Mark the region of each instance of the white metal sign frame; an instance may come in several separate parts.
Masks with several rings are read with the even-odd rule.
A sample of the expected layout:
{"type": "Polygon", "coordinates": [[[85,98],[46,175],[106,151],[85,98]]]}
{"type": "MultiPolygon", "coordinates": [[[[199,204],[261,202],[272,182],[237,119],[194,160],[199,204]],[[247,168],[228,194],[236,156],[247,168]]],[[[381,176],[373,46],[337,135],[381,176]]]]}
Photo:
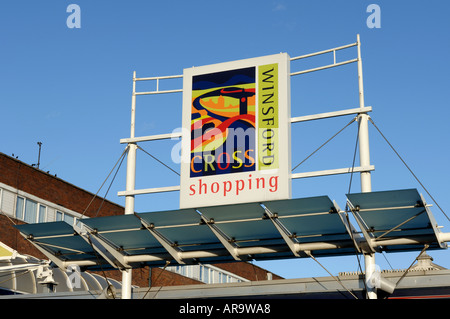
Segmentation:
{"type": "MultiPolygon", "coordinates": [[[[356,115],[360,125],[359,134],[360,166],[349,168],[342,168],[310,172],[298,173],[291,174],[291,178],[294,179],[351,173],[361,173],[362,186],[362,191],[371,191],[370,172],[376,169],[370,163],[369,139],[368,130],[368,113],[372,111],[372,107],[364,105],[364,97],[361,54],[361,44],[358,34],[357,42],[342,46],[318,52],[290,58],[290,62],[328,53],[333,53],[333,63],[324,66],[290,73],[290,76],[294,76],[327,69],[357,62],[358,68],[359,98],[360,104],[358,108],[352,108],[330,112],[309,115],[290,118],[290,123],[295,123],[351,115],[356,115]],[[339,62],[336,61],[336,52],[352,47],[357,47],[357,58],[339,62]]],[[[143,189],[135,189],[131,185],[135,175],[135,160],[136,144],[142,142],[182,138],[182,132],[176,132],[136,137],[135,130],[136,96],[175,93],[182,93],[184,89],[159,90],[159,84],[161,80],[183,78],[183,75],[147,77],[138,78],[135,71],[133,77],[132,107],[131,114],[131,128],[130,137],[121,139],[120,143],[129,145],[127,178],[130,182],[125,191],[118,192],[118,196],[130,196],[155,193],[180,191],[180,185],[143,189]],[[136,92],[136,81],[156,81],[156,90],[152,91],[136,92]],[[133,176],[128,176],[128,172],[133,176]]]]}

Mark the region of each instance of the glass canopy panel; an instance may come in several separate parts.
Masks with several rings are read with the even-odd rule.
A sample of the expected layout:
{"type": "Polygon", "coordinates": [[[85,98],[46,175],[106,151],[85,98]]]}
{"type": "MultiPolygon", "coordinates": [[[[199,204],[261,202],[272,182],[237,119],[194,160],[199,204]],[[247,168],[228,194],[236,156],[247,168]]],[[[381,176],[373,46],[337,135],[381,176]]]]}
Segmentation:
{"type": "Polygon", "coordinates": [[[350,236],[347,232],[338,214],[328,214],[326,215],[321,215],[280,219],[280,221],[295,237],[300,243],[321,241],[346,240],[351,240],[350,236]]]}
{"type": "Polygon", "coordinates": [[[298,242],[323,241],[334,240],[351,239],[342,221],[331,200],[326,196],[319,196],[321,197],[302,198],[290,200],[286,200],[266,202],[263,205],[271,212],[277,215],[279,221],[289,230],[291,234],[295,234],[298,242]]]}
{"type": "Polygon", "coordinates": [[[261,245],[258,241],[273,239],[278,239],[282,242],[280,234],[270,220],[264,220],[260,220],[252,221],[241,221],[222,223],[219,222],[215,225],[229,237],[234,240],[235,240],[239,245],[241,241],[253,241],[255,245],[261,245]]]}
{"type": "Polygon", "coordinates": [[[248,203],[244,204],[238,204],[222,206],[203,207],[198,209],[201,214],[208,220],[213,220],[215,226],[229,238],[233,240],[239,247],[259,246],[263,240],[264,244],[279,244],[283,243],[281,236],[270,220],[264,218],[265,211],[260,203],[248,203]],[[270,243],[266,240],[272,241],[270,243]]]}
{"type": "Polygon", "coordinates": [[[145,229],[143,227],[140,219],[133,214],[125,215],[110,216],[86,219],[82,220],[82,222],[91,228],[97,230],[98,235],[116,247],[131,255],[135,254],[156,253],[165,252],[160,243],[145,229]]]}
{"type": "Polygon", "coordinates": [[[206,247],[210,249],[221,247],[217,238],[202,221],[199,213],[194,209],[183,209],[179,210],[164,211],[143,213],[136,214],[148,224],[154,226],[154,229],[171,242],[176,243],[181,250],[204,249],[206,247]],[[191,248],[187,246],[193,246],[191,248]]]}
{"type": "Polygon", "coordinates": [[[91,228],[96,230],[100,232],[109,231],[125,230],[140,229],[141,227],[141,223],[139,219],[134,215],[130,214],[131,215],[125,215],[109,216],[92,218],[82,219],[81,222],[91,228]]]}
{"type": "Polygon", "coordinates": [[[103,232],[99,232],[99,235],[117,247],[119,247],[126,252],[132,254],[131,250],[151,249],[149,250],[162,248],[161,244],[146,230],[144,229],[142,230],[118,231],[107,233],[103,232]]]}
{"type": "MultiPolygon", "coordinates": [[[[373,234],[376,240],[399,238],[408,238],[413,236],[430,235],[436,236],[435,229],[431,226],[432,222],[429,218],[433,218],[425,206],[420,195],[416,189],[405,189],[403,190],[385,191],[366,193],[348,194],[347,197],[349,201],[361,218],[367,231],[373,234]]],[[[384,246],[385,251],[395,251],[411,249],[417,250],[424,245],[412,245],[384,246]]],[[[432,248],[437,245],[432,245],[432,248]]]]}
{"type": "Polygon", "coordinates": [[[138,213],[137,215],[149,224],[154,224],[155,227],[166,226],[182,225],[195,224],[199,224],[201,220],[200,214],[193,209],[182,209],[180,210],[160,211],[156,212],[138,213]]]}
{"type": "Polygon", "coordinates": [[[358,213],[364,221],[368,229],[372,231],[376,237],[393,229],[395,229],[382,237],[395,236],[401,231],[412,230],[408,233],[415,234],[420,234],[427,233],[431,234],[434,233],[433,229],[429,226],[430,220],[421,200],[420,196],[416,189],[407,189],[407,190],[375,192],[369,193],[348,194],[347,197],[354,208],[358,208],[358,213]]]}
{"type": "Polygon", "coordinates": [[[17,225],[15,226],[19,231],[27,236],[32,236],[32,241],[52,254],[63,260],[82,260],[95,258],[95,255],[91,246],[79,236],[75,236],[72,226],[62,221],[57,222],[17,225]]]}
{"type": "Polygon", "coordinates": [[[302,198],[287,200],[282,200],[270,201],[264,202],[264,206],[266,206],[272,213],[276,213],[280,216],[301,215],[316,213],[326,212],[327,213],[334,209],[333,203],[328,196],[317,196],[319,197],[302,198]]]}
{"type": "Polygon", "coordinates": [[[248,203],[246,204],[239,204],[219,206],[203,207],[198,209],[202,215],[203,215],[208,219],[214,219],[215,222],[228,221],[250,219],[258,218],[261,219],[265,212],[263,207],[258,203],[248,203]]]}
{"type": "Polygon", "coordinates": [[[56,222],[52,222],[32,224],[15,225],[16,228],[22,233],[28,236],[39,237],[45,236],[49,236],[68,235],[73,234],[73,228],[68,223],[61,221],[56,222]]]}
{"type": "Polygon", "coordinates": [[[53,255],[57,256],[61,259],[68,260],[74,259],[79,260],[87,258],[88,259],[95,257],[92,247],[88,243],[78,236],[72,236],[68,237],[57,237],[42,239],[37,238],[34,242],[52,252],[53,255]]]}
{"type": "Polygon", "coordinates": [[[156,228],[157,231],[172,242],[176,243],[180,246],[189,245],[202,245],[218,243],[219,242],[216,236],[210,230],[207,225],[202,225],[198,224],[194,226],[171,227],[169,228],[156,228]]]}
{"type": "Polygon", "coordinates": [[[359,193],[346,194],[347,197],[353,205],[358,205],[362,209],[387,208],[392,207],[396,207],[413,206],[421,202],[420,195],[416,189],[406,189],[402,190],[382,191],[375,192],[359,193]]]}

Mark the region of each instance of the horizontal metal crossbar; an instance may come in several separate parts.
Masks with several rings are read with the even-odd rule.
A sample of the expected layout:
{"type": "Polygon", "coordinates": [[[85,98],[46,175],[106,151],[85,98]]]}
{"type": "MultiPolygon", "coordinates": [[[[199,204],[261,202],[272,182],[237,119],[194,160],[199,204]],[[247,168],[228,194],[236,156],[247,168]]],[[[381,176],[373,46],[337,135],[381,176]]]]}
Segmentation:
{"type": "Polygon", "coordinates": [[[157,140],[170,139],[176,139],[182,137],[182,133],[180,132],[176,132],[178,133],[157,134],[159,135],[144,136],[140,137],[128,138],[121,139],[120,142],[121,144],[132,143],[142,142],[149,141],[157,140]]]}
{"type": "Polygon", "coordinates": [[[169,76],[159,76],[151,77],[135,78],[135,81],[146,81],[157,80],[168,79],[181,78],[184,76],[182,75],[171,75],[169,76]]]}
{"type": "Polygon", "coordinates": [[[359,60],[355,58],[356,59],[353,59],[337,63],[335,63],[323,66],[305,70],[294,72],[290,73],[291,76],[299,75],[326,69],[344,65],[357,62],[359,60]]]}
{"type": "MultiPolygon", "coordinates": [[[[79,254],[84,254],[87,252],[83,251],[74,249],[59,245],[49,244],[50,243],[41,242],[37,240],[35,240],[34,243],[44,246],[54,248],[66,250],[79,254]]],[[[73,236],[72,234],[71,236],[73,236]]]]}
{"type": "Polygon", "coordinates": [[[159,89],[159,81],[161,80],[170,79],[183,78],[183,75],[172,75],[170,76],[162,76],[150,77],[138,78],[134,78],[134,81],[152,81],[152,80],[156,81],[156,90],[154,91],[140,92],[134,92],[132,93],[136,96],[141,95],[148,95],[161,94],[174,93],[183,92],[183,89],[162,90],[159,89]]]}
{"type": "Polygon", "coordinates": [[[137,96],[140,95],[152,95],[159,94],[174,93],[183,92],[183,89],[175,89],[173,90],[164,90],[158,91],[160,90],[154,91],[141,92],[137,92],[133,93],[137,96]]]}
{"type": "Polygon", "coordinates": [[[366,172],[375,170],[375,167],[373,165],[369,165],[371,166],[363,167],[344,168],[338,169],[324,170],[311,172],[299,173],[295,173],[291,175],[291,179],[296,179],[313,177],[322,176],[335,175],[342,174],[362,172],[366,172]]]}
{"type": "Polygon", "coordinates": [[[177,186],[172,186],[164,187],[152,188],[136,190],[124,191],[118,192],[118,196],[125,196],[138,195],[155,193],[170,192],[177,191],[181,190],[179,185],[177,186]]]}
{"type": "MultiPolygon", "coordinates": [[[[329,112],[317,114],[295,117],[291,118],[289,122],[294,123],[322,119],[343,116],[371,112],[373,107],[368,106],[363,108],[354,108],[345,110],[329,112]]],[[[171,139],[177,139],[182,137],[182,132],[171,132],[173,133],[157,134],[148,136],[144,136],[131,138],[126,138],[120,139],[120,144],[134,143],[150,141],[158,140],[171,139]]]]}
{"type": "Polygon", "coordinates": [[[337,51],[348,48],[353,47],[358,45],[358,41],[354,43],[345,45],[329,49],[312,53],[295,57],[290,58],[291,61],[293,61],[310,57],[324,54],[337,51]]]}
{"type": "Polygon", "coordinates": [[[342,116],[356,114],[371,112],[372,111],[372,107],[370,106],[366,106],[368,107],[360,108],[355,108],[344,110],[329,112],[304,116],[296,117],[291,118],[290,122],[293,123],[308,121],[322,119],[342,116]]]}
{"type": "Polygon", "coordinates": [[[308,73],[340,66],[356,62],[358,62],[357,58],[344,61],[340,62],[336,62],[336,51],[342,50],[348,48],[356,46],[358,46],[358,42],[354,43],[321,51],[308,54],[291,58],[290,61],[293,61],[311,57],[321,55],[328,53],[333,53],[333,63],[328,65],[323,66],[309,69],[290,73],[291,77],[292,76],[308,73]]]}

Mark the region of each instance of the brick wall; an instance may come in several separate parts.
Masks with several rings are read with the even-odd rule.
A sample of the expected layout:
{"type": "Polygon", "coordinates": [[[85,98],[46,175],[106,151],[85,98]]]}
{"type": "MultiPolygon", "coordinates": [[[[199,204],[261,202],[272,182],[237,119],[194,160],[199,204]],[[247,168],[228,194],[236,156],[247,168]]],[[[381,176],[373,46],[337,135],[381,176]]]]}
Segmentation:
{"type": "Polygon", "coordinates": [[[23,238],[17,230],[12,225],[19,224],[23,224],[23,222],[8,217],[4,215],[0,215],[0,241],[15,250],[22,254],[28,254],[34,256],[38,258],[45,259],[43,255],[31,244],[23,238]]]}
{"type": "Polygon", "coordinates": [[[90,207],[89,204],[94,197],[93,194],[54,176],[44,172],[20,161],[4,154],[0,153],[0,182],[38,197],[67,208],[81,214],[88,208],[85,215],[91,217],[95,217],[100,206],[102,206],[97,216],[118,215],[123,214],[124,208],[119,205],[96,196],[90,207]]]}
{"type": "MultiPolygon", "coordinates": [[[[268,274],[270,272],[262,268],[253,264],[245,262],[235,262],[231,263],[212,264],[215,266],[225,270],[229,272],[237,274],[242,277],[243,277],[252,281],[258,281],[267,280],[268,274]]],[[[280,279],[284,279],[278,275],[272,274],[272,280],[280,279]]]]}
{"type": "Polygon", "coordinates": [[[168,271],[158,268],[153,268],[151,271],[151,287],[170,286],[182,285],[199,284],[204,284],[201,282],[193,279],[168,271]]]}

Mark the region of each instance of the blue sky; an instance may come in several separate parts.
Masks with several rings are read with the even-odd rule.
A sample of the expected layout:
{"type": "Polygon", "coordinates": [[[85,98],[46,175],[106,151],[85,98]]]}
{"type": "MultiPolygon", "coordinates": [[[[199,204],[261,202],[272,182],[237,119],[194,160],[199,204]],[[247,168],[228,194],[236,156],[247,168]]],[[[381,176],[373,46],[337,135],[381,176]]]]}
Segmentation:
{"type": "MultiPolygon", "coordinates": [[[[132,78],[133,70],[141,77],[182,74],[184,68],[285,52],[292,57],[355,42],[357,33],[361,35],[365,98],[366,106],[373,106],[372,118],[448,215],[450,215],[450,174],[447,168],[450,160],[448,120],[449,110],[450,37],[449,2],[444,0],[416,1],[347,0],[342,1],[86,1],[1,1],[0,8],[0,105],[2,117],[0,151],[30,164],[37,163],[38,141],[43,143],[40,168],[95,194],[125,148],[118,140],[129,136],[132,78]],[[381,10],[381,28],[369,28],[365,22],[368,17],[367,6],[372,3],[378,4],[381,10]],[[81,28],[68,28],[65,21],[70,14],[66,10],[71,2],[81,7],[81,28]]],[[[350,108],[359,107],[356,64],[335,69],[317,72],[292,79],[292,117],[350,108]]],[[[431,204],[428,196],[372,126],[370,130],[371,162],[376,169],[372,174],[372,190],[417,188],[431,204]]],[[[161,97],[138,97],[136,136],[167,133],[181,126],[181,94],[161,97]]],[[[292,161],[294,166],[352,119],[346,117],[302,124],[293,128],[292,161]]],[[[349,167],[352,163],[356,129],[354,124],[294,172],[349,167]]],[[[293,196],[298,197],[328,195],[344,208],[350,177],[344,175],[293,181],[293,196]]],[[[138,155],[137,188],[177,185],[180,178],[141,151],[138,155]]],[[[328,275],[313,261],[303,259],[256,263],[288,278],[328,275]]],[[[178,208],[178,193],[157,196],[147,195],[136,198],[136,210],[140,212],[178,208]]],[[[407,268],[418,253],[377,255],[377,263],[383,269],[407,268]]],[[[146,150],[179,171],[178,165],[171,162],[170,151],[176,140],[140,145],[146,150]]],[[[325,258],[320,262],[333,273],[357,270],[356,257],[325,258]]],[[[123,165],[106,198],[123,205],[125,201],[116,194],[125,188],[125,165],[123,165]]],[[[450,268],[449,251],[430,252],[438,264],[450,268]]],[[[432,211],[445,232],[450,231],[450,223],[434,204],[432,211]]],[[[313,59],[311,65],[329,64],[332,56],[313,59]]],[[[338,53],[338,60],[356,57],[353,50],[338,53]]],[[[352,192],[359,191],[359,175],[352,179],[352,192]]],[[[167,81],[167,88],[181,88],[181,82],[167,81]]],[[[152,89],[152,83],[139,83],[138,90],[152,89]]],[[[307,66],[299,63],[291,66],[292,71],[307,66]]],[[[99,194],[105,195],[106,187],[99,194]]]]}

